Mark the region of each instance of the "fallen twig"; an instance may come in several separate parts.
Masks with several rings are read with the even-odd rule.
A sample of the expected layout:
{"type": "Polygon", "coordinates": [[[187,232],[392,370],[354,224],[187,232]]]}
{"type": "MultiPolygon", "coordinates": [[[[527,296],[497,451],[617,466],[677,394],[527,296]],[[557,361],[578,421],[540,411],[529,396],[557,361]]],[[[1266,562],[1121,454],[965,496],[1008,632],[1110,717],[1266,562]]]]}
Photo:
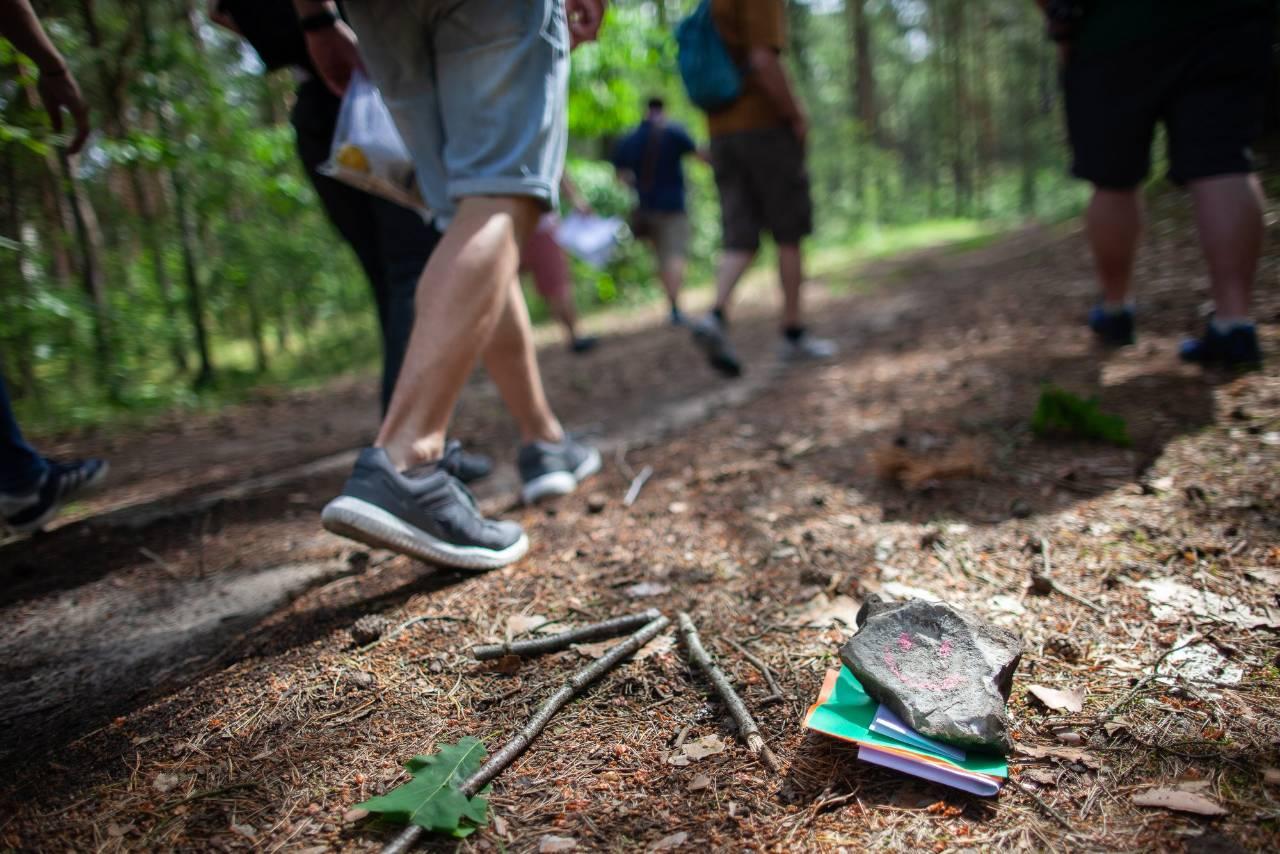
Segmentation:
{"type": "Polygon", "coordinates": [[[764,740],[755,721],[724,673],[711,659],[702,644],[695,625],[687,613],[681,611],[678,615],[679,631],[692,659],[707,676],[728,708],[737,725],[741,736],[753,754],[757,755],[770,770],[778,773],[782,770],[778,759],[764,740]]]}
{"type": "MultiPolygon", "coordinates": [[[[669,619],[659,614],[642,628],[611,648],[597,660],[572,674],[562,687],[549,697],[520,731],[471,776],[461,784],[460,791],[470,799],[518,758],[541,732],[558,711],[590,685],[622,661],[637,651],[669,625],[669,619]]],[[[410,850],[425,831],[420,825],[409,826],[383,849],[383,854],[401,854],[410,850]]]]}
{"type": "Polygon", "coordinates": [[[1041,538],[1040,543],[1044,566],[1043,573],[1033,573],[1033,583],[1037,585],[1043,585],[1060,594],[1099,613],[1106,613],[1106,609],[1101,606],[1070,591],[1059,584],[1050,575],[1051,568],[1049,546],[1047,539],[1041,538]]]}
{"type": "Polygon", "coordinates": [[[1046,814],[1052,818],[1070,833],[1074,833],[1077,829],[1056,810],[1045,801],[1034,791],[1016,779],[1009,778],[1009,783],[1033,800],[1046,814]]]}
{"type": "Polygon", "coordinates": [[[624,507],[631,507],[638,498],[641,490],[647,481],[653,475],[653,468],[647,464],[633,479],[624,498],[623,503],[624,507]]]}
{"type": "Polygon", "coordinates": [[[1167,657],[1175,652],[1209,639],[1213,633],[1204,634],[1199,633],[1183,643],[1169,648],[1160,655],[1151,666],[1151,673],[1139,680],[1125,696],[1098,715],[1093,724],[1095,728],[1106,724],[1126,705],[1159,677],[1159,669],[1167,657]]]}
{"type": "Polygon", "coordinates": [[[661,615],[655,608],[640,613],[618,617],[552,635],[519,641],[476,646],[472,650],[473,657],[480,661],[496,659],[511,655],[529,657],[563,650],[576,643],[595,641],[616,637],[646,625],[661,615]]]}
{"type": "Polygon", "coordinates": [[[731,639],[725,638],[726,642],[732,647],[760,672],[766,681],[771,693],[760,701],[762,706],[784,701],[785,697],[777,684],[769,667],[764,661],[751,653],[739,643],[731,639]]]}

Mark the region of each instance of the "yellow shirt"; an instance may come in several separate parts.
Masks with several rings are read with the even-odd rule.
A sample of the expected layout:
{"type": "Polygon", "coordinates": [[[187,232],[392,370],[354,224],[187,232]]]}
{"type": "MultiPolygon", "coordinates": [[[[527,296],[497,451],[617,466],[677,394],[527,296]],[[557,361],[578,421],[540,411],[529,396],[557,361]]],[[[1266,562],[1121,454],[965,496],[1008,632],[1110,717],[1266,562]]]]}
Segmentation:
{"type": "MultiPolygon", "coordinates": [[[[712,17],[731,56],[740,67],[746,69],[750,51],[754,48],[767,47],[782,53],[786,43],[786,20],[783,0],[712,0],[712,17]]],[[[787,121],[749,70],[744,74],[742,95],[730,107],[708,114],[709,134],[715,136],[743,131],[773,128],[786,125],[787,121]]]]}

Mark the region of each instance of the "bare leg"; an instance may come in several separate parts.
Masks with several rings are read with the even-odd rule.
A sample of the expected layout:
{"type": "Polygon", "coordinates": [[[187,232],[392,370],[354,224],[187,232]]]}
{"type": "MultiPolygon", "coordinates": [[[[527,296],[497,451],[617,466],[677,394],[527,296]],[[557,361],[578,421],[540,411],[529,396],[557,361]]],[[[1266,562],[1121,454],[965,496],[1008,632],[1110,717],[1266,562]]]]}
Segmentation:
{"type": "Polygon", "coordinates": [[[572,295],[566,294],[546,301],[553,316],[565,331],[567,343],[571,345],[578,339],[576,307],[572,295]]]}
{"type": "Polygon", "coordinates": [[[717,273],[716,281],[717,291],[715,308],[727,316],[729,303],[735,288],[742,276],[753,261],[756,254],[756,250],[724,250],[722,254],[717,273]]]}
{"type": "Polygon", "coordinates": [[[1141,196],[1138,190],[1118,191],[1095,188],[1086,216],[1086,232],[1093,254],[1104,303],[1112,307],[1121,305],[1129,299],[1135,259],[1142,227],[1143,212],[1141,196]]]}
{"type": "Polygon", "coordinates": [[[1263,240],[1263,193],[1257,177],[1250,175],[1229,175],[1195,181],[1190,184],[1201,243],[1209,268],[1217,318],[1221,320],[1243,320],[1249,316],[1252,291],[1263,240]]]}
{"type": "Polygon", "coordinates": [[[784,304],[782,322],[783,329],[793,329],[802,326],[801,293],[803,282],[803,259],[799,245],[781,245],[777,246],[780,281],[784,298],[784,304]]]}
{"type": "Polygon", "coordinates": [[[563,437],[563,430],[547,402],[538,366],[527,307],[517,278],[513,276],[507,292],[508,296],[484,356],[485,367],[517,424],[523,444],[537,441],[560,442],[563,437]]]}
{"type": "Polygon", "coordinates": [[[665,260],[659,259],[660,270],[659,270],[662,283],[672,309],[679,310],[679,298],[683,285],[685,273],[686,262],[683,257],[673,257],[665,260]]]}
{"type": "Polygon", "coordinates": [[[384,448],[393,464],[402,470],[442,456],[446,430],[460,393],[479,354],[486,349],[505,307],[519,262],[519,250],[541,211],[532,198],[477,197],[462,199],[456,215],[423,272],[416,298],[415,324],[399,379],[375,446],[384,448]]]}

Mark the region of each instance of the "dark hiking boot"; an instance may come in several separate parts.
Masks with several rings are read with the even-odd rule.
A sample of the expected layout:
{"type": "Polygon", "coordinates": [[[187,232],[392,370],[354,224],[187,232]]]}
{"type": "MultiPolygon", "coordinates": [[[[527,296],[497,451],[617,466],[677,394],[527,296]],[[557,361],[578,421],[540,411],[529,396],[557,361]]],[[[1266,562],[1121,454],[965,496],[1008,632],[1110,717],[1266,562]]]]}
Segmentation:
{"type": "Polygon", "coordinates": [[[1184,341],[1179,354],[1182,360],[1193,363],[1239,371],[1255,370],[1261,367],[1262,357],[1255,326],[1251,324],[1235,326],[1225,333],[1218,330],[1211,322],[1201,338],[1184,341]]]}
{"type": "Polygon", "coordinates": [[[41,530],[69,501],[90,491],[99,485],[107,474],[109,467],[106,461],[99,459],[88,459],[63,463],[51,461],[50,466],[35,493],[34,500],[21,509],[5,517],[4,526],[18,533],[30,533],[41,530]]]}
{"type": "Polygon", "coordinates": [[[524,503],[531,504],[544,498],[567,495],[573,492],[579,483],[599,471],[601,467],[601,457],[599,451],[566,435],[561,443],[536,442],[522,447],[518,456],[518,466],[523,483],[521,497],[524,503]]]}
{"type": "Polygon", "coordinates": [[[362,451],[341,495],[329,502],[322,512],[322,525],[331,532],[377,548],[383,548],[443,566],[467,570],[486,570],[505,566],[521,558],[528,550],[528,539],[517,523],[484,519],[467,488],[445,468],[444,461],[422,465],[403,473],[398,472],[382,449],[369,448],[362,451]]]}
{"type": "Polygon", "coordinates": [[[1119,347],[1131,345],[1135,342],[1135,316],[1132,308],[1126,307],[1119,311],[1110,311],[1100,304],[1091,309],[1088,320],[1088,324],[1098,340],[1104,347],[1119,347]]]}

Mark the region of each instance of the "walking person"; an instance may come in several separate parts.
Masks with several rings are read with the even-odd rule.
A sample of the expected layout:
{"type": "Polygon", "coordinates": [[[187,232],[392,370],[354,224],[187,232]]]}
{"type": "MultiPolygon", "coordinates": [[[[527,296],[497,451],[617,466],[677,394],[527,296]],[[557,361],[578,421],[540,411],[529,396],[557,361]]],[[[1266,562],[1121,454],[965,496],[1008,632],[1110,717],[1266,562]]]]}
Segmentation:
{"type": "Polygon", "coordinates": [[[1102,292],[1089,317],[1089,325],[1103,346],[1121,346],[1134,343],[1136,317],[1132,300],[1134,265],[1143,223],[1142,185],[1150,172],[1152,143],[1157,125],[1163,123],[1169,140],[1170,179],[1190,191],[1202,248],[1208,265],[1215,312],[1201,337],[1184,342],[1179,353],[1185,361],[1234,369],[1257,368],[1263,359],[1251,314],[1251,297],[1263,241],[1263,197],[1249,147],[1261,130],[1270,71],[1276,0],[1146,0],[1142,2],[1038,0],[1049,16],[1051,36],[1061,44],[1066,113],[1075,175],[1094,186],[1084,223],[1102,292]]]}
{"type": "Polygon", "coordinates": [[[621,179],[635,190],[638,201],[629,223],[633,234],[651,245],[669,304],[671,324],[676,326],[686,325],[679,301],[686,270],[690,225],[686,210],[686,196],[683,157],[698,153],[697,146],[683,126],[668,121],[663,98],[653,97],[648,100],[645,117],[638,126],[620,140],[614,150],[612,161],[621,179]]]}
{"type": "MultiPolygon", "coordinates": [[[[100,484],[107,474],[108,464],[101,458],[60,462],[41,455],[27,443],[16,420],[6,384],[0,375],[0,528],[17,533],[30,533],[40,530],[51,521],[67,502],[100,484]]],[[[39,71],[37,91],[55,132],[62,133],[65,112],[69,113],[75,124],[75,134],[67,148],[68,153],[75,154],[83,147],[91,128],[88,107],[64,58],[49,39],[28,0],[0,0],[0,34],[35,63],[39,71]]]]}
{"type": "Polygon", "coordinates": [[[415,300],[415,322],[402,369],[374,446],[363,451],[341,494],[325,507],[321,521],[333,532],[430,561],[465,569],[497,568],[522,557],[529,540],[517,523],[485,519],[467,490],[447,471],[446,429],[474,361],[481,357],[519,428],[522,444],[518,459],[525,501],[568,493],[601,467],[600,453],[566,435],[545,397],[518,275],[520,250],[542,214],[555,208],[567,141],[566,107],[570,42],[595,38],[603,13],[602,0],[466,0],[362,0],[347,6],[356,35],[340,20],[334,2],[294,0],[315,67],[331,88],[340,93],[361,60],[380,89],[413,158],[424,197],[444,235],[422,274],[415,300]]]}
{"type": "MultiPolygon", "coordinates": [[[[545,301],[552,316],[563,329],[570,352],[576,355],[583,355],[595,349],[599,342],[597,336],[584,336],[579,333],[577,312],[570,266],[564,250],[555,236],[560,223],[559,215],[553,212],[543,215],[522,248],[520,271],[530,275],[537,293],[545,301]]],[[[592,214],[591,206],[565,173],[562,177],[560,190],[579,214],[592,214]]]]}
{"type": "Polygon", "coordinates": [[[711,15],[722,41],[743,75],[741,93],[729,106],[708,114],[710,154],[721,205],[722,249],[716,277],[716,302],[711,312],[693,325],[693,336],[714,369],[731,378],[742,374],[741,363],[729,339],[730,307],[734,289],[758,253],[761,232],[770,232],[776,245],[783,301],[779,355],[785,362],[829,358],[838,352],[834,343],[810,334],[803,315],[803,263],[802,240],[812,232],[812,203],[806,161],[807,118],[782,64],[786,42],[784,0],[711,0],[711,15]]]}

